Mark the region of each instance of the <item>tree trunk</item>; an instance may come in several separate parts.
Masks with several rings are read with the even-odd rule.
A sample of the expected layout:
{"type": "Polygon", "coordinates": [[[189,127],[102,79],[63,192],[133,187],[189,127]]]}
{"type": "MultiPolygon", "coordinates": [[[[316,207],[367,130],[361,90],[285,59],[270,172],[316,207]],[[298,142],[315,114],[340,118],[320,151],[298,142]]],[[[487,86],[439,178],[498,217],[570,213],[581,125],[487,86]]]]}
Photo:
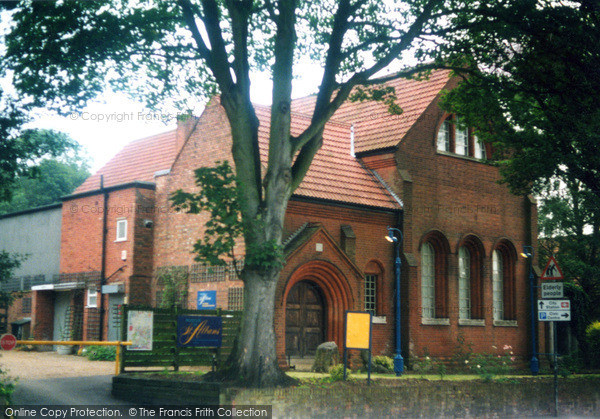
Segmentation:
{"type": "Polygon", "coordinates": [[[274,325],[275,293],[279,272],[266,274],[245,270],[242,275],[245,283],[244,290],[244,310],[240,334],[237,339],[235,347],[228,361],[228,366],[218,376],[223,379],[249,387],[270,387],[293,384],[295,380],[289,377],[279,368],[276,353],[276,341],[274,325]]]}

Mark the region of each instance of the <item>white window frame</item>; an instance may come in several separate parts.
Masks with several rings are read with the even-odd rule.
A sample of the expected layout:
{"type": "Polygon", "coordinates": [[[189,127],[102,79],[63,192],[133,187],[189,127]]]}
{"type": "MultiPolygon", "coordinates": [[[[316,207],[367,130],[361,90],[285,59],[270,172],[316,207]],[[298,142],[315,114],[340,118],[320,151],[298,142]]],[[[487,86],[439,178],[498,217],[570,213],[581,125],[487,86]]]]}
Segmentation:
{"type": "Polygon", "coordinates": [[[88,289],[87,292],[87,302],[86,307],[89,308],[97,308],[98,306],[98,299],[99,295],[98,290],[94,289],[88,289]]]}
{"type": "Polygon", "coordinates": [[[447,119],[442,122],[442,124],[438,132],[437,139],[437,148],[439,151],[450,152],[450,136],[451,128],[450,121],[447,119]]]}
{"type": "Polygon", "coordinates": [[[503,261],[502,254],[498,250],[494,250],[492,254],[492,277],[493,299],[493,320],[504,320],[504,295],[503,261]]]}
{"type": "Polygon", "coordinates": [[[467,127],[460,127],[460,118],[456,117],[455,136],[455,153],[462,156],[469,156],[469,131],[467,127]]]}
{"type": "Polygon", "coordinates": [[[479,140],[475,134],[473,134],[474,153],[474,157],[481,160],[486,160],[486,152],[484,143],[480,140],[479,140]]]}
{"type": "Polygon", "coordinates": [[[377,313],[377,295],[376,297],[378,274],[365,274],[364,290],[365,294],[364,303],[364,310],[371,313],[374,317],[377,313]]]}
{"type": "Polygon", "coordinates": [[[422,318],[427,319],[431,319],[435,318],[435,251],[432,245],[426,242],[422,245],[421,252],[421,286],[422,308],[422,318]]]}
{"type": "Polygon", "coordinates": [[[127,227],[128,227],[126,218],[121,218],[116,220],[116,242],[126,241],[127,239],[127,227]]]}
{"type": "Polygon", "coordinates": [[[459,319],[471,319],[471,276],[470,272],[471,268],[470,263],[470,251],[464,246],[460,246],[458,255],[459,269],[459,311],[459,319]]]}

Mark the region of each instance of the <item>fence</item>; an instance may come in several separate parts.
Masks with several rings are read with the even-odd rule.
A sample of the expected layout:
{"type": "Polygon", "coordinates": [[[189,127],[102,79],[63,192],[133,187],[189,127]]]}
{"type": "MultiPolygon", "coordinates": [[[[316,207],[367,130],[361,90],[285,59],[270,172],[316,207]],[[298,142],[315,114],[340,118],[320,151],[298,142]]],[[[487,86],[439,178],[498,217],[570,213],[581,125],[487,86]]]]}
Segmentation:
{"type": "Polygon", "coordinates": [[[164,309],[124,305],[122,311],[121,325],[122,337],[127,337],[128,323],[128,312],[133,311],[149,311],[153,313],[152,337],[152,350],[124,350],[121,359],[120,372],[143,367],[171,367],[176,371],[182,366],[196,366],[200,365],[216,367],[226,361],[233,348],[234,341],[238,333],[241,321],[242,312],[238,311],[214,310],[193,310],[176,308],[164,309]],[[222,336],[222,344],[220,348],[201,347],[197,348],[182,348],[177,346],[177,319],[179,315],[221,316],[223,325],[222,336]]]}

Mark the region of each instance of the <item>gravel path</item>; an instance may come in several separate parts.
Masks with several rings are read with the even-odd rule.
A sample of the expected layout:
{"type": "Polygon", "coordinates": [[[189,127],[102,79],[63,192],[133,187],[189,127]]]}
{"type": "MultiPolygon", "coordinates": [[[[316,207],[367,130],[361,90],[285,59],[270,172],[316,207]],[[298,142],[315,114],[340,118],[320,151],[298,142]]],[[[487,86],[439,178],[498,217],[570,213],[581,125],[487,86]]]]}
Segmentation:
{"type": "Polygon", "coordinates": [[[115,362],[105,361],[90,361],[84,357],[73,355],[59,355],[55,352],[26,352],[25,351],[0,351],[0,368],[5,371],[12,377],[17,377],[23,380],[32,380],[49,378],[72,377],[78,377],[102,375],[113,375],[115,371],[115,362]]]}

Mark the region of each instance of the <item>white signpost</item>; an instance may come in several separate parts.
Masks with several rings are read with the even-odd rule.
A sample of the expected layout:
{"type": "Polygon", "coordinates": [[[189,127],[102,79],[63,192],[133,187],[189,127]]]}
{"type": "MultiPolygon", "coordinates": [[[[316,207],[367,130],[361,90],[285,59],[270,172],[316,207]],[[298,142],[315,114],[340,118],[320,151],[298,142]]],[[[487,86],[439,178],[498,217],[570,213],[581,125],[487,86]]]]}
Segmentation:
{"type": "Polygon", "coordinates": [[[564,289],[563,282],[547,282],[541,284],[541,299],[555,299],[564,297],[564,289]]]}
{"type": "Polygon", "coordinates": [[[571,321],[570,304],[570,300],[538,300],[538,321],[571,321]]]}

